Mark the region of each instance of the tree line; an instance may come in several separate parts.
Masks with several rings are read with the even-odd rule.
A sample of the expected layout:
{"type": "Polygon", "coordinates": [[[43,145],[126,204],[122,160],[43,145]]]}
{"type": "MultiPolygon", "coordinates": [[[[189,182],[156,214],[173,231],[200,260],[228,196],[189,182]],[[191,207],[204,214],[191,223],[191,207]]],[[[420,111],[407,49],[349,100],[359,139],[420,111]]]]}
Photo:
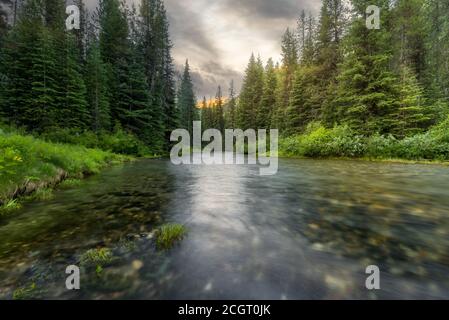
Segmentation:
{"type": "Polygon", "coordinates": [[[444,0],[351,0],[349,6],[344,0],[323,0],[318,18],[301,11],[296,30],[287,29],[282,38],[282,62],[275,64],[271,58],[264,64],[261,58],[251,55],[245,74],[242,88],[238,100],[233,96],[223,107],[217,93],[216,106],[202,107],[203,127],[222,128],[221,119],[225,121],[225,128],[278,128],[285,136],[303,133],[311,123],[319,122],[329,128],[339,125],[346,125],[361,135],[388,134],[401,138],[424,132],[433,125],[447,118],[449,110],[449,3],[444,0]],[[377,5],[380,9],[380,30],[368,29],[366,25],[367,14],[366,10],[369,5],[377,5]]]}
{"type": "MultiPolygon", "coordinates": [[[[176,90],[176,77],[171,51],[172,47],[166,10],[162,0],[142,0],[138,6],[129,6],[122,0],[101,0],[95,11],[91,13],[86,10],[82,0],[74,0],[81,13],[81,29],[69,31],[65,30],[66,6],[65,0],[25,0],[9,14],[16,16],[13,23],[8,24],[8,13],[6,9],[0,11],[0,118],[5,122],[39,134],[61,129],[70,129],[74,132],[92,131],[98,134],[124,130],[134,135],[150,147],[153,153],[167,151],[171,131],[181,126],[187,128],[187,110],[196,110],[188,63],[182,78],[181,85],[176,90]]],[[[5,5],[13,4],[11,0],[0,0],[5,5]]]]}

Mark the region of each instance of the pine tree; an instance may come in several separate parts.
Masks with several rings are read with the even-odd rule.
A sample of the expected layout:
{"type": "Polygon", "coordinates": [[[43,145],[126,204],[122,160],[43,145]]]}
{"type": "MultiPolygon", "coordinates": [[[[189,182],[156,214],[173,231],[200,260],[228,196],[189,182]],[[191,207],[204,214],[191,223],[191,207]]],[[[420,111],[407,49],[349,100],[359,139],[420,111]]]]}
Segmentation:
{"type": "Polygon", "coordinates": [[[254,54],[252,54],[246,70],[238,105],[237,112],[237,121],[238,127],[245,130],[248,129],[257,129],[257,115],[263,93],[263,85],[264,69],[260,58],[256,60],[254,54]]]}
{"type": "Polygon", "coordinates": [[[5,36],[7,32],[8,28],[8,16],[7,12],[3,6],[9,5],[13,4],[11,0],[1,0],[0,3],[0,48],[1,48],[3,43],[3,39],[5,36]]]}
{"type": "Polygon", "coordinates": [[[302,10],[299,18],[297,22],[297,30],[298,44],[299,54],[300,60],[301,60],[304,54],[305,49],[306,45],[307,33],[307,18],[305,10],[302,10]]]}
{"type": "Polygon", "coordinates": [[[394,45],[395,56],[394,57],[396,68],[399,72],[403,65],[406,65],[412,72],[416,73],[418,80],[423,80],[423,74],[425,62],[425,22],[423,12],[423,8],[424,0],[397,0],[391,14],[395,16],[392,20],[393,26],[392,25],[393,33],[392,42],[394,45]]]}
{"type": "Polygon", "coordinates": [[[316,35],[316,30],[315,19],[310,13],[306,19],[305,36],[304,44],[304,48],[302,49],[301,64],[306,65],[310,65],[315,62],[316,54],[316,45],[315,41],[316,35]]]}
{"type": "Polygon", "coordinates": [[[128,58],[131,54],[130,50],[129,33],[127,21],[125,16],[121,9],[120,0],[101,0],[99,4],[98,13],[100,28],[99,43],[103,61],[107,64],[109,91],[111,93],[110,102],[111,119],[114,126],[116,122],[120,123],[124,121],[122,117],[123,104],[127,105],[129,101],[123,101],[123,98],[127,98],[127,86],[122,83],[123,77],[129,74],[128,64],[128,58]]]}
{"type": "Polygon", "coordinates": [[[338,79],[338,85],[335,99],[332,104],[333,110],[336,114],[337,123],[346,123],[359,132],[367,134],[390,132],[394,123],[393,115],[398,107],[395,85],[397,79],[390,69],[392,57],[390,42],[391,36],[386,24],[389,18],[389,0],[377,1],[382,10],[381,19],[381,28],[377,30],[366,29],[366,7],[371,4],[369,0],[352,0],[352,6],[357,17],[353,22],[347,38],[347,42],[345,50],[345,59],[341,67],[338,79]]]}
{"type": "Polygon", "coordinates": [[[218,130],[223,133],[224,133],[225,125],[224,116],[224,112],[223,105],[224,107],[222,92],[221,86],[218,86],[214,105],[213,111],[212,115],[214,128],[218,130]]]}
{"type": "Polygon", "coordinates": [[[192,137],[193,135],[193,121],[198,121],[198,111],[196,107],[196,100],[195,95],[193,89],[193,85],[192,80],[190,74],[190,69],[188,61],[186,61],[185,67],[178,93],[178,108],[180,112],[181,118],[181,127],[189,131],[192,137]]]}
{"type": "Polygon", "coordinates": [[[206,97],[203,97],[203,100],[201,104],[201,116],[202,130],[204,131],[213,127],[212,122],[212,111],[209,107],[207,103],[206,97]]]}
{"type": "Polygon", "coordinates": [[[236,128],[236,120],[237,104],[237,100],[234,85],[234,80],[231,80],[229,87],[229,98],[226,104],[225,109],[225,124],[226,128],[236,128]]]}
{"type": "MultiPolygon", "coordinates": [[[[311,114],[314,114],[314,118],[309,120],[321,121],[329,125],[331,125],[333,111],[331,101],[333,98],[338,66],[342,62],[341,42],[346,28],[347,10],[344,0],[324,0],[322,5],[318,27],[316,48],[317,52],[315,68],[308,68],[306,71],[307,76],[316,79],[315,84],[316,88],[310,87],[310,91],[308,100],[304,106],[310,113],[304,117],[309,119],[311,114]],[[313,94],[313,92],[320,92],[319,96],[313,94]],[[315,96],[312,103],[311,99],[313,95],[315,96]],[[311,106],[315,103],[315,107],[311,106]]],[[[312,86],[312,81],[307,79],[308,84],[312,86]]]]}
{"type": "Polygon", "coordinates": [[[97,133],[104,131],[111,131],[111,121],[109,101],[109,96],[110,94],[108,90],[107,80],[107,74],[106,67],[102,59],[99,46],[94,44],[89,48],[87,56],[85,80],[87,89],[87,100],[92,120],[92,129],[97,133]]]}
{"type": "Polygon", "coordinates": [[[426,24],[425,32],[427,36],[425,40],[426,55],[425,59],[424,80],[428,98],[434,103],[440,105],[445,111],[446,116],[449,112],[449,63],[447,56],[449,49],[449,3],[445,0],[427,0],[424,9],[424,13],[426,24]]]}
{"type": "Polygon", "coordinates": [[[83,77],[81,65],[79,61],[79,53],[77,49],[76,37],[68,33],[66,40],[65,62],[64,75],[62,85],[63,92],[65,96],[63,103],[58,107],[58,126],[69,128],[75,128],[84,129],[88,127],[91,121],[90,114],[88,110],[86,96],[86,88],[83,77]]]}
{"type": "Polygon", "coordinates": [[[2,5],[10,5],[12,1],[8,0],[0,0],[0,122],[5,115],[3,110],[5,103],[4,99],[5,93],[6,82],[5,67],[5,63],[3,55],[3,51],[4,41],[7,34],[8,28],[8,16],[7,12],[2,5]]]}
{"type": "Polygon", "coordinates": [[[316,100],[319,87],[317,78],[314,78],[316,71],[314,66],[312,66],[299,68],[295,77],[295,81],[291,96],[290,103],[286,111],[286,117],[287,121],[286,132],[288,134],[294,134],[302,132],[310,122],[317,120],[318,107],[320,106],[316,100]]]}
{"type": "Polygon", "coordinates": [[[392,131],[395,135],[402,138],[416,134],[421,133],[427,129],[431,123],[432,119],[429,112],[429,108],[426,108],[425,104],[426,102],[423,95],[423,91],[413,71],[408,66],[404,65],[401,68],[400,77],[398,85],[399,103],[397,112],[393,118],[394,120],[394,125],[392,131]]]}
{"type": "Polygon", "coordinates": [[[271,126],[271,121],[276,104],[276,95],[278,84],[276,72],[273,61],[270,57],[267,63],[265,70],[265,75],[263,87],[263,93],[257,115],[257,127],[263,129],[269,129],[271,126]]]}
{"type": "Polygon", "coordinates": [[[280,78],[276,108],[272,118],[273,126],[282,131],[286,128],[285,116],[286,108],[288,107],[293,86],[294,78],[295,73],[299,64],[299,59],[298,55],[299,53],[297,40],[293,32],[287,29],[282,38],[282,65],[280,73],[280,78]]]}
{"type": "Polygon", "coordinates": [[[58,102],[57,98],[59,87],[56,76],[58,74],[57,69],[57,63],[53,39],[50,32],[47,28],[42,27],[36,40],[36,45],[31,54],[31,75],[29,79],[31,84],[30,93],[25,101],[26,106],[22,106],[24,119],[23,124],[27,126],[30,130],[44,131],[59,124],[57,122],[59,117],[58,102]]]}
{"type": "Polygon", "coordinates": [[[294,75],[297,69],[299,61],[298,52],[299,52],[297,40],[293,32],[292,33],[288,28],[282,38],[282,57],[284,73],[284,78],[281,84],[282,88],[280,100],[280,107],[284,108],[288,105],[290,98],[290,93],[292,89],[293,85],[294,75]]]}
{"type": "Polygon", "coordinates": [[[155,130],[154,147],[163,148],[167,148],[171,131],[179,127],[179,112],[176,106],[175,95],[176,97],[174,75],[174,69],[171,54],[172,45],[169,36],[168,28],[169,26],[167,16],[163,2],[160,0],[142,0],[140,8],[141,18],[140,42],[139,44],[145,63],[145,72],[149,82],[150,93],[152,98],[153,119],[153,128],[161,125],[160,129],[155,130]]]}
{"type": "Polygon", "coordinates": [[[120,113],[119,119],[124,129],[133,133],[145,142],[150,143],[153,137],[152,128],[148,125],[152,117],[151,110],[151,98],[148,89],[148,84],[143,64],[136,53],[132,53],[131,59],[122,59],[119,63],[128,65],[118,69],[122,72],[119,73],[120,91],[118,109],[120,113]]]}
{"type": "Polygon", "coordinates": [[[59,87],[58,78],[59,71],[58,66],[58,61],[55,49],[55,38],[50,31],[44,24],[42,18],[42,2],[38,0],[28,0],[22,8],[18,23],[9,34],[3,53],[5,64],[4,72],[7,79],[4,90],[3,112],[10,122],[26,127],[31,130],[42,131],[57,124],[57,115],[59,87]]]}

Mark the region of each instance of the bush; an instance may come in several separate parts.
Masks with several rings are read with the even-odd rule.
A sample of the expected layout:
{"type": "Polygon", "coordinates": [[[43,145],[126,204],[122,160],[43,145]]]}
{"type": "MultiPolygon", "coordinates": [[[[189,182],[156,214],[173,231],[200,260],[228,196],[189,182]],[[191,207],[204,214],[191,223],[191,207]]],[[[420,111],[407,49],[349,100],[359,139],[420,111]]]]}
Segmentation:
{"type": "Polygon", "coordinates": [[[377,134],[370,137],[365,140],[366,145],[365,150],[365,156],[372,158],[393,158],[397,152],[397,140],[391,135],[386,136],[382,136],[377,134]]]}
{"type": "Polygon", "coordinates": [[[102,150],[120,154],[143,156],[150,154],[150,150],[145,144],[132,134],[128,133],[118,127],[114,133],[104,132],[97,134],[91,131],[81,131],[77,129],[65,129],[55,128],[54,130],[50,130],[47,132],[40,135],[40,138],[50,142],[77,145],[83,146],[89,148],[97,148],[102,150]]]}
{"type": "Polygon", "coordinates": [[[394,158],[412,160],[449,160],[449,119],[433,128],[428,132],[424,134],[418,134],[398,141],[393,135],[383,136],[377,134],[370,137],[364,137],[356,134],[349,128],[345,126],[339,126],[329,129],[318,124],[314,123],[309,126],[304,134],[280,139],[280,143],[279,147],[281,155],[290,156],[300,156],[316,158],[343,157],[357,158],[364,157],[379,159],[387,159],[394,158]]]}
{"type": "Polygon", "coordinates": [[[293,156],[300,156],[321,158],[328,157],[358,157],[363,155],[365,151],[364,137],[354,134],[348,126],[341,126],[330,129],[324,127],[316,123],[311,123],[304,134],[291,137],[280,140],[280,153],[283,154],[293,156]]]}
{"type": "Polygon", "coordinates": [[[420,134],[410,137],[404,139],[398,142],[398,152],[397,157],[402,158],[414,160],[419,160],[423,159],[430,160],[435,159],[440,160],[444,160],[449,159],[449,143],[439,141],[433,137],[429,132],[425,134],[420,134]]]}

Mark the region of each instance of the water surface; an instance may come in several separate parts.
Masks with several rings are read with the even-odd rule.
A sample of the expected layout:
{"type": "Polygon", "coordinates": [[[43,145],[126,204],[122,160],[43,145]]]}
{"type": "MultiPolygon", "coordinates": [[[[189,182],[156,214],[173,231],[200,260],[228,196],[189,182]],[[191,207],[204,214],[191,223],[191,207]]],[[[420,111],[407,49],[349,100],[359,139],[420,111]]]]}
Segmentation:
{"type": "Polygon", "coordinates": [[[258,166],[174,166],[167,160],[145,160],[107,169],[98,175],[84,180],[79,187],[56,191],[54,200],[28,203],[12,216],[0,218],[0,299],[10,299],[15,289],[35,283],[37,289],[33,297],[60,299],[362,299],[449,298],[449,167],[352,161],[280,160],[279,172],[276,176],[261,177],[258,166]],[[99,275],[91,268],[81,268],[81,291],[65,290],[65,268],[71,264],[79,264],[80,256],[89,249],[109,247],[116,257],[99,275]],[[185,223],[189,231],[187,238],[171,250],[164,252],[154,249],[153,229],[167,222],[185,223]],[[368,291],[365,287],[365,268],[373,264],[379,266],[381,273],[381,291],[368,291]]]}

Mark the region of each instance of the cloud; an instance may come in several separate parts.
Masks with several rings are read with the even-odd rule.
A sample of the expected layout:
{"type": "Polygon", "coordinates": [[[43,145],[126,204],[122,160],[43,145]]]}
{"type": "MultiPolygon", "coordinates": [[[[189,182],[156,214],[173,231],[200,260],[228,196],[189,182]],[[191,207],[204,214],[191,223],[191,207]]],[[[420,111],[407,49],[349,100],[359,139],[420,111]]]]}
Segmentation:
{"type": "MultiPolygon", "coordinates": [[[[235,81],[236,90],[239,91],[246,65],[252,52],[259,54],[266,61],[270,56],[276,61],[280,61],[280,38],[287,27],[295,27],[297,18],[302,9],[317,14],[321,4],[321,0],[172,0],[165,0],[170,26],[171,39],[174,45],[172,52],[177,69],[180,73],[187,58],[192,69],[192,76],[198,97],[207,96],[214,96],[218,85],[222,85],[224,94],[227,92],[227,86],[231,80],[235,81]]],[[[93,8],[99,0],[85,0],[89,8],[93,8]]],[[[139,0],[127,0],[128,3],[139,3],[139,0]]]]}
{"type": "Polygon", "coordinates": [[[253,19],[259,20],[258,22],[270,20],[281,20],[288,21],[297,18],[299,12],[303,9],[307,11],[315,11],[316,5],[320,3],[320,1],[292,0],[224,0],[222,3],[222,7],[226,10],[245,18],[249,22],[254,21],[253,19]]]}
{"type": "MultiPolygon", "coordinates": [[[[191,75],[195,91],[198,99],[202,99],[203,96],[207,98],[214,97],[219,85],[222,87],[223,94],[227,96],[231,80],[234,80],[235,91],[238,92],[241,86],[243,75],[242,73],[231,68],[228,68],[214,61],[207,61],[198,66],[191,66],[191,75]]],[[[176,65],[180,75],[184,67],[183,65],[176,65]]]]}
{"type": "Polygon", "coordinates": [[[209,36],[200,16],[201,12],[192,9],[191,1],[166,0],[166,4],[170,27],[171,35],[177,51],[187,52],[191,50],[198,52],[202,52],[202,54],[210,57],[213,56],[219,56],[219,51],[216,47],[213,40],[209,36]]]}

